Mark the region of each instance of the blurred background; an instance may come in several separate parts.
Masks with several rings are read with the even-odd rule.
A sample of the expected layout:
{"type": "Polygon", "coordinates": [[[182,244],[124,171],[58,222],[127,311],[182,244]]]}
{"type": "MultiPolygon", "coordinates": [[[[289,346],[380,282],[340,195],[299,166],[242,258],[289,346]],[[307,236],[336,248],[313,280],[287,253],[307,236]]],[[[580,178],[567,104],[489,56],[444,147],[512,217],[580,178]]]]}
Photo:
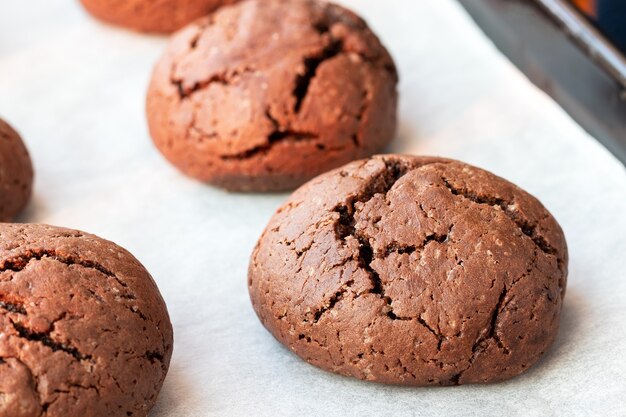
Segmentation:
{"type": "Polygon", "coordinates": [[[626,2],[619,0],[574,0],[573,4],[589,18],[600,28],[601,32],[607,36],[622,52],[626,52],[626,2]]]}
{"type": "Polygon", "coordinates": [[[511,60],[537,85],[550,95],[584,128],[603,144],[625,164],[626,160],[626,0],[459,0],[481,28],[511,60]]]}

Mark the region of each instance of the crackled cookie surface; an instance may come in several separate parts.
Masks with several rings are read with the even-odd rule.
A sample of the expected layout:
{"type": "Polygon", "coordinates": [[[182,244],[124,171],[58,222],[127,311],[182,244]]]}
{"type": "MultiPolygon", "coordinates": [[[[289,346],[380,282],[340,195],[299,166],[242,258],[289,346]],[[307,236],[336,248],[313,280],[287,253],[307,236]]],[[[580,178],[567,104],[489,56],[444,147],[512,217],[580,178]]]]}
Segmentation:
{"type": "Polygon", "coordinates": [[[80,0],[83,5],[92,15],[106,22],[140,31],[163,33],[173,32],[196,19],[206,15],[222,6],[233,3],[238,0],[80,0]]]}
{"type": "Polygon", "coordinates": [[[172,330],[165,304],[151,276],[131,254],[111,242],[77,231],[42,225],[0,224],[0,416],[22,417],[125,416],[145,416],[154,404],[167,372],[172,351],[172,330]]]}
{"type": "Polygon", "coordinates": [[[313,0],[251,0],[227,7],[190,25],[175,35],[154,71],[147,98],[147,116],[153,140],[164,156],[186,174],[231,190],[266,191],[292,189],[318,174],[379,151],[392,139],[396,128],[397,74],[391,57],[362,19],[342,7],[313,0]]]}
{"type": "Polygon", "coordinates": [[[316,178],[299,189],[274,215],[253,252],[249,270],[249,288],[253,305],[264,326],[280,341],[305,360],[328,371],[379,382],[412,385],[445,385],[491,382],[513,377],[531,367],[551,345],[557,333],[567,274],[567,249],[562,231],[553,217],[535,198],[500,177],[458,161],[424,157],[386,155],[352,163],[316,178]]]}
{"type": "Polygon", "coordinates": [[[33,182],[33,169],[30,157],[26,148],[20,136],[14,129],[0,118],[0,222],[10,221],[25,207],[29,200],[31,195],[33,182]]]}

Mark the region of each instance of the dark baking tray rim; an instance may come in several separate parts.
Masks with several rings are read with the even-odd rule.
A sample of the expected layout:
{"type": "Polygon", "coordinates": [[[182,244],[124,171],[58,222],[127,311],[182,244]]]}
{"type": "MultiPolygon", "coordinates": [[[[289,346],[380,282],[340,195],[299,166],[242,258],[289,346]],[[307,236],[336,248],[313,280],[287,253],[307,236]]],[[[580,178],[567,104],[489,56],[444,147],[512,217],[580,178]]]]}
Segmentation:
{"type": "Polygon", "coordinates": [[[544,10],[564,28],[569,35],[585,52],[626,90],[626,57],[585,17],[570,3],[562,0],[535,0],[544,10]]]}

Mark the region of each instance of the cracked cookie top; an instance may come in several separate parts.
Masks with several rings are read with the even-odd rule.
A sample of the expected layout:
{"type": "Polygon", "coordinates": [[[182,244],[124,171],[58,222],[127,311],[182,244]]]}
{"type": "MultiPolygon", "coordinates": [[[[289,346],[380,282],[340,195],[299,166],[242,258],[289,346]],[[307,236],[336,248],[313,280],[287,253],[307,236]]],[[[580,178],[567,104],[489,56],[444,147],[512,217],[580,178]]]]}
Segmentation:
{"type": "Polygon", "coordinates": [[[198,18],[202,17],[222,6],[233,3],[238,0],[80,0],[86,10],[96,17],[106,22],[144,32],[169,33],[178,29],[198,18]]]}
{"type": "Polygon", "coordinates": [[[515,376],[532,366],[549,347],[556,336],[567,277],[567,249],[561,227],[537,199],[507,181],[481,169],[457,161],[425,157],[386,155],[355,162],[320,176],[300,188],[274,215],[254,250],[249,267],[249,287],[252,303],[261,321],[275,337],[303,359],[326,370],[378,382],[413,385],[445,385],[492,382],[515,376]]]}
{"type": "Polygon", "coordinates": [[[0,222],[4,222],[11,221],[27,204],[30,198],[32,192],[33,178],[33,168],[29,154],[20,136],[14,129],[0,118],[0,222]]]}
{"type": "Polygon", "coordinates": [[[0,415],[13,417],[54,416],[146,416],[156,400],[167,371],[172,351],[172,329],[165,304],[151,276],[131,254],[111,242],[78,231],[42,225],[0,224],[0,415]]]}
{"type": "Polygon", "coordinates": [[[292,189],[318,174],[381,150],[392,138],[395,132],[398,76],[391,57],[362,19],[340,6],[312,0],[250,0],[227,7],[190,25],[175,35],[161,60],[156,65],[148,92],[147,113],[150,131],[156,145],[169,160],[186,174],[228,189],[248,191],[264,191],[292,189]]]}

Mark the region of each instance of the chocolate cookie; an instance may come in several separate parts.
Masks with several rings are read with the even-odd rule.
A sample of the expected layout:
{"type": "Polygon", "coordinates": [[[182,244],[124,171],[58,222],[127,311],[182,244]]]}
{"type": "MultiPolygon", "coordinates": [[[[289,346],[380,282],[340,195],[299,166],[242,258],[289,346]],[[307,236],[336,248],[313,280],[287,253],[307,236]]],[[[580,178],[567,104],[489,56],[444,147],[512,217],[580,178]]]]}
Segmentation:
{"type": "Polygon", "coordinates": [[[172,351],[172,329],[165,304],[151,276],[131,254],[113,243],[83,232],[42,225],[0,224],[0,416],[25,417],[146,416],[154,404],[167,372],[172,351]]]}
{"type": "Polygon", "coordinates": [[[109,23],[144,32],[169,33],[178,29],[198,18],[206,15],[224,5],[233,3],[238,0],[80,0],[84,7],[94,16],[109,23]]]}
{"type": "Polygon", "coordinates": [[[188,175],[231,190],[248,191],[272,191],[292,189],[316,175],[355,159],[365,157],[382,149],[393,137],[396,125],[397,73],[391,57],[363,20],[350,11],[336,5],[310,0],[250,0],[228,7],[194,23],[175,35],[165,54],[156,66],[148,92],[147,113],[150,131],[156,145],[167,159],[188,175]]]}
{"type": "Polygon", "coordinates": [[[516,186],[488,172],[457,161],[436,158],[390,155],[355,162],[316,178],[296,191],[273,217],[254,250],[249,269],[249,287],[252,303],[261,321],[277,339],[307,361],[326,370],[371,381],[411,385],[448,385],[502,381],[530,368],[552,344],[556,336],[566,283],[568,255],[564,236],[557,222],[538,200],[516,186]]]}
{"type": "Polygon", "coordinates": [[[10,127],[7,123],[0,119],[0,222],[11,221],[27,204],[31,196],[33,181],[33,170],[31,161],[27,150],[22,140],[17,132],[10,127]]]}

